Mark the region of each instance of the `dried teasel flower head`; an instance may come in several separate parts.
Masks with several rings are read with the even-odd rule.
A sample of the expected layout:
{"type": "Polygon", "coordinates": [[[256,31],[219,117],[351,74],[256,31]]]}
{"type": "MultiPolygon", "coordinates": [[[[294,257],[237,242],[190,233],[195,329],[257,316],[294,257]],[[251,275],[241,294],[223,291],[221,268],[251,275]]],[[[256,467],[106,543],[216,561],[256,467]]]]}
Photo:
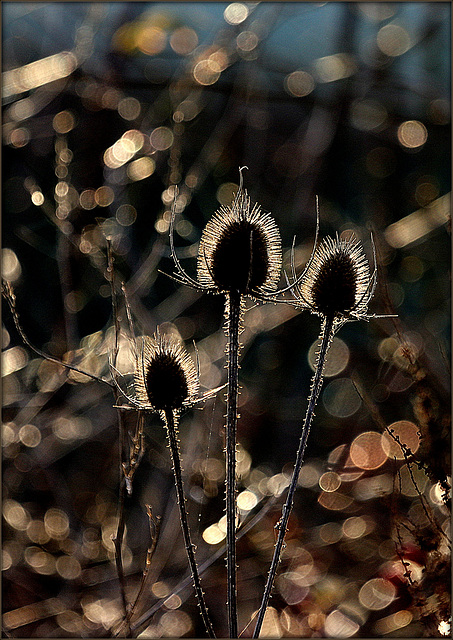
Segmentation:
{"type": "Polygon", "coordinates": [[[173,337],[162,335],[157,331],[153,337],[144,336],[137,354],[134,378],[135,393],[137,402],[143,408],[160,412],[168,410],[177,411],[194,403],[199,386],[197,371],[193,362],[189,355],[180,343],[173,337]]]}
{"type": "Polygon", "coordinates": [[[275,291],[280,277],[282,258],[281,241],[278,227],[269,213],[263,213],[260,206],[256,204],[252,207],[247,191],[243,190],[241,173],[240,186],[231,207],[222,206],[214,215],[204,228],[199,247],[197,268],[199,285],[204,289],[223,293],[236,292],[242,295],[262,297],[275,291]]]}
{"type": "Polygon", "coordinates": [[[348,239],[327,237],[316,247],[302,277],[295,288],[298,301],[302,307],[308,308],[313,312],[337,323],[357,319],[367,319],[371,317],[368,313],[368,305],[373,295],[376,283],[376,270],[371,274],[368,262],[360,242],[353,235],[348,239]]]}

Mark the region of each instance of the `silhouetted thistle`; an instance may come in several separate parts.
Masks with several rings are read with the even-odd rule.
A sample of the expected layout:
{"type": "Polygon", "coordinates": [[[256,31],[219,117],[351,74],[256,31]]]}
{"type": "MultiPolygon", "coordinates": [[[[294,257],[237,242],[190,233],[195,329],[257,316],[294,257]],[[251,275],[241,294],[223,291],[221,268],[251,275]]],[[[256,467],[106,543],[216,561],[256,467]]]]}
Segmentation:
{"type": "Polygon", "coordinates": [[[197,373],[194,363],[183,347],[174,339],[156,333],[155,337],[143,337],[140,352],[138,353],[134,376],[134,384],[137,401],[145,408],[164,413],[168,410],[177,411],[191,404],[195,400],[199,386],[197,373]]]}
{"type": "Polygon", "coordinates": [[[281,243],[278,228],[269,213],[263,213],[260,206],[256,204],[251,208],[250,197],[240,188],[231,207],[221,207],[207,224],[202,234],[198,256],[198,281],[210,290],[225,293],[236,292],[242,295],[251,295],[259,298],[275,291],[280,277],[281,265],[281,243]]]}
{"type": "Polygon", "coordinates": [[[367,260],[359,241],[352,236],[347,240],[328,237],[324,239],[316,249],[306,268],[304,276],[300,282],[295,285],[296,296],[299,307],[307,307],[313,312],[325,318],[333,318],[336,324],[341,324],[349,320],[368,319],[368,305],[374,293],[376,282],[376,271],[371,274],[367,260]]]}
{"type": "Polygon", "coordinates": [[[237,638],[236,549],[236,448],[239,338],[244,296],[250,296],[264,301],[274,299],[281,271],[282,255],[280,235],[276,224],[269,213],[264,213],[258,204],[251,206],[250,198],[243,188],[242,169],[240,169],[240,182],[238,191],[230,207],[222,206],[207,224],[202,234],[198,252],[197,271],[197,281],[190,278],[183,270],[176,256],[173,241],[173,219],[170,230],[171,249],[177,272],[174,277],[177,281],[201,290],[226,296],[225,312],[228,341],[228,383],[226,437],[226,492],[227,544],[227,587],[228,625],[230,637],[237,638]]]}
{"type": "Polygon", "coordinates": [[[371,272],[360,242],[353,237],[347,240],[328,237],[315,247],[302,275],[297,278],[293,267],[293,281],[291,285],[295,298],[291,303],[302,309],[308,309],[322,318],[320,338],[321,342],[317,356],[303,428],[292,477],[281,518],[277,526],[279,531],[261,605],[257,617],[253,638],[259,637],[282,551],[289,518],[292,509],[295,492],[317,400],[321,390],[327,352],[335,334],[345,322],[376,317],[389,317],[368,314],[368,306],[374,293],[376,282],[376,268],[371,272]]]}
{"type": "Polygon", "coordinates": [[[199,385],[197,372],[194,364],[187,352],[175,339],[161,334],[157,331],[154,337],[143,337],[137,355],[134,375],[135,399],[128,398],[136,408],[158,412],[165,424],[172,459],[176,490],[183,536],[196,595],[204,623],[209,637],[214,638],[215,634],[209,618],[195,558],[194,547],[192,543],[185,504],[186,500],[183,487],[177,428],[179,414],[183,408],[193,405],[197,400],[199,385]]]}

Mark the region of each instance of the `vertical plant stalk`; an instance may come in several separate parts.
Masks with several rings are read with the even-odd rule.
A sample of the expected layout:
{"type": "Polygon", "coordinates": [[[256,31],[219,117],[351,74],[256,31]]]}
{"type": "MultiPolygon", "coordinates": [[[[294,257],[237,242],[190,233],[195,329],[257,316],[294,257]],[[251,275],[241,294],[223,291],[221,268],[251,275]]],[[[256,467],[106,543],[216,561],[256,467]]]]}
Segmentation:
{"type": "Polygon", "coordinates": [[[173,466],[177,499],[179,508],[181,525],[184,541],[197,599],[203,621],[209,637],[214,638],[216,637],[210,620],[202,589],[194,551],[194,546],[191,540],[190,532],[185,502],[186,502],[182,479],[182,474],[177,433],[177,423],[175,417],[175,413],[173,409],[169,408],[164,411],[165,422],[173,466]]]}
{"type": "MultiPolygon", "coordinates": [[[[127,625],[127,633],[130,637],[130,628],[128,616],[128,602],[126,596],[126,590],[122,552],[122,548],[125,529],[125,509],[126,487],[126,480],[124,472],[123,460],[125,449],[125,428],[122,411],[118,411],[118,420],[119,438],[118,442],[119,452],[119,489],[117,514],[118,522],[116,533],[113,538],[115,550],[115,559],[118,578],[120,586],[121,598],[123,609],[123,615],[127,625]]],[[[107,272],[111,291],[112,313],[115,330],[114,337],[114,344],[112,358],[113,366],[116,367],[117,359],[119,348],[119,339],[120,327],[114,277],[114,260],[111,242],[107,237],[106,241],[107,249],[107,272]]],[[[118,404],[119,398],[118,391],[114,388],[115,404],[118,404]]]]}
{"type": "Polygon", "coordinates": [[[239,292],[233,290],[229,293],[228,304],[228,384],[226,438],[226,491],[227,545],[227,593],[228,623],[230,638],[238,638],[237,611],[236,557],[236,441],[237,419],[238,379],[239,333],[241,305],[241,296],[239,292]]]}
{"type": "Polygon", "coordinates": [[[258,639],[265,615],[284,543],[289,518],[292,508],[299,475],[302,465],[315,407],[322,387],[324,366],[327,352],[333,338],[333,317],[325,317],[323,321],[321,332],[321,344],[317,359],[306,413],[292,477],[287,496],[282,512],[282,516],[277,526],[279,531],[261,605],[258,614],[255,629],[252,637],[258,639]]]}

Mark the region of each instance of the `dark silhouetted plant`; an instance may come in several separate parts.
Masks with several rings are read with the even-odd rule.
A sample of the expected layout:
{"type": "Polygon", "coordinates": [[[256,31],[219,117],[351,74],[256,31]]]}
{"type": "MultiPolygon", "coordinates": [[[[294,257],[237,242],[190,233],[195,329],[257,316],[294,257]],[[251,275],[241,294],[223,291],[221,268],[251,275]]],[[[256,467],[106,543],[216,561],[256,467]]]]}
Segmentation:
{"type": "Polygon", "coordinates": [[[144,336],[138,340],[138,344],[134,375],[135,398],[125,395],[129,402],[137,409],[158,413],[165,424],[173,467],[177,499],[184,542],[196,595],[202,618],[209,636],[214,639],[215,635],[209,616],[202,588],[189,526],[182,475],[177,426],[180,412],[200,400],[197,395],[199,387],[197,370],[190,356],[174,337],[163,335],[157,330],[153,337],[144,336]]]}
{"type": "Polygon", "coordinates": [[[327,352],[335,334],[348,321],[391,316],[378,316],[368,313],[368,306],[373,296],[376,285],[376,268],[371,272],[360,242],[352,236],[348,239],[337,238],[328,237],[315,247],[302,275],[297,278],[293,266],[293,291],[295,298],[291,303],[302,309],[307,309],[322,318],[320,338],[321,343],[317,357],[302,432],[291,481],[281,517],[277,525],[278,536],[266,584],[253,635],[254,639],[259,636],[280,559],[299,476],[316,404],[322,385],[327,352]]]}
{"type": "Polygon", "coordinates": [[[182,268],[177,258],[173,243],[173,223],[170,230],[171,249],[177,271],[174,278],[179,282],[210,293],[226,295],[225,311],[227,336],[228,378],[226,440],[226,506],[227,528],[227,587],[228,625],[230,637],[237,637],[236,538],[236,444],[239,353],[240,349],[239,336],[245,296],[265,301],[276,293],[281,271],[282,256],[280,235],[276,224],[270,214],[263,212],[257,203],[252,207],[247,191],[243,189],[242,169],[240,169],[240,181],[239,188],[230,207],[222,206],[207,224],[202,234],[198,252],[197,280],[190,278],[182,268]]]}

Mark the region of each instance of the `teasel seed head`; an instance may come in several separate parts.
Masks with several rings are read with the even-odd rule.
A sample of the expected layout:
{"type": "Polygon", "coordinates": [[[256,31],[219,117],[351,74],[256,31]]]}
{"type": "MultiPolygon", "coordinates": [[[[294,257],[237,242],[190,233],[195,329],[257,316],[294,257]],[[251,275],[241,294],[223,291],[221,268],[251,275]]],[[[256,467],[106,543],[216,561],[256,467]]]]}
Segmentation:
{"type": "Polygon", "coordinates": [[[368,313],[368,306],[374,290],[375,274],[371,275],[367,259],[359,241],[353,236],[346,240],[337,238],[326,237],[316,248],[303,278],[298,287],[302,300],[302,306],[307,306],[314,312],[324,317],[338,321],[350,319],[366,318],[368,313]]]}
{"type": "Polygon", "coordinates": [[[281,240],[277,225],[269,213],[263,213],[258,203],[251,207],[250,199],[241,184],[234,201],[230,207],[222,206],[207,224],[202,235],[198,255],[198,281],[202,286],[216,292],[226,293],[235,291],[242,295],[260,296],[270,293],[276,289],[280,276],[282,260],[281,240]]]}
{"type": "Polygon", "coordinates": [[[137,355],[134,377],[135,395],[139,404],[157,412],[164,412],[168,410],[179,411],[185,406],[190,405],[195,399],[199,386],[197,371],[193,362],[189,355],[183,347],[175,338],[162,335],[157,331],[153,337],[143,336],[137,355]]]}

